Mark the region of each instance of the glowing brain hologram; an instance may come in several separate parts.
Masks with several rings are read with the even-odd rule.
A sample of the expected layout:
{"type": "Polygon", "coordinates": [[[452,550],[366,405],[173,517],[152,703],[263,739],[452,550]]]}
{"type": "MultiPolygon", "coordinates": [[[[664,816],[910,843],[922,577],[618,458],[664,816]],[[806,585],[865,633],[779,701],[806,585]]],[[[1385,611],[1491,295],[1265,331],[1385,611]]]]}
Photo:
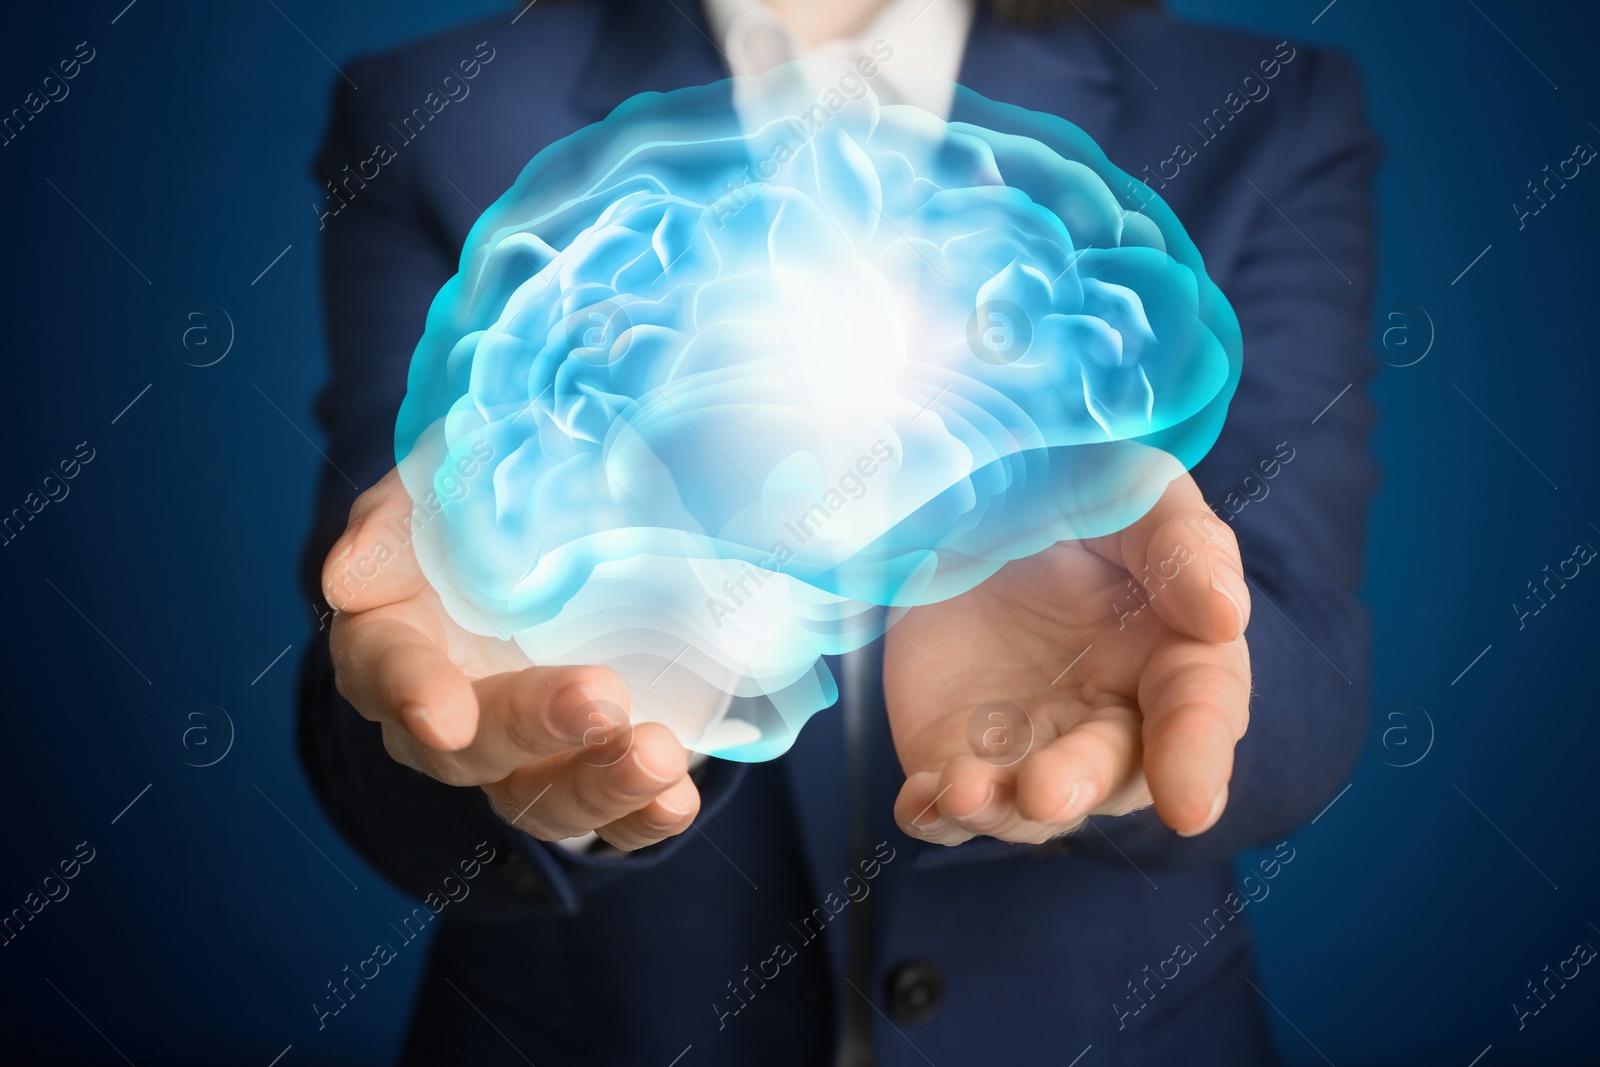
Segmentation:
{"type": "Polygon", "coordinates": [[[838,698],[825,657],[861,647],[881,635],[900,609],[950,598],[1057,541],[1112,533],[1144,515],[1174,474],[1194,465],[1215,441],[1241,370],[1238,321],[1172,211],[1067,122],[956,90],[957,113],[976,120],[950,123],[913,107],[821,96],[795,78],[766,81],[765,121],[732,107],[729,83],[640,96],[540,153],[469,233],[457,275],[437,294],[413,360],[395,442],[403,480],[416,500],[434,493],[442,509],[413,535],[420,564],[454,620],[474,633],[514,640],[533,663],[609,665],[629,684],[635,721],[664,721],[690,747],[738,760],[767,760],[785,751],[806,719],[838,698]]]}

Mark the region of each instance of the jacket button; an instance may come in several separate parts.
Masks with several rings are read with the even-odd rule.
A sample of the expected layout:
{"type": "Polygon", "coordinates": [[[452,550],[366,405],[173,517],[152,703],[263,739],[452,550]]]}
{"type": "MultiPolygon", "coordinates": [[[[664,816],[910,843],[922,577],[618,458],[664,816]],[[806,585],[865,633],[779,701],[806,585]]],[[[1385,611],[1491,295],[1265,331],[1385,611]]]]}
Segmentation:
{"type": "Polygon", "coordinates": [[[897,1021],[910,1024],[922,1023],[932,1018],[938,1008],[942,993],[942,974],[933,964],[925,962],[910,962],[897,967],[888,975],[886,989],[889,1013],[897,1021]]]}

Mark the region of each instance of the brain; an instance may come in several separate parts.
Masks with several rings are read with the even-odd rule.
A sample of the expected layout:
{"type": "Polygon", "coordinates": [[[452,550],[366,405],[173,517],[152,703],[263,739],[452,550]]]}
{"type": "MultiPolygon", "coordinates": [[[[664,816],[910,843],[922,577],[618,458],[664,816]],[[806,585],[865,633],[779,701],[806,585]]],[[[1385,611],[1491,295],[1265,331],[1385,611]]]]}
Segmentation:
{"type": "Polygon", "coordinates": [[[727,84],[635,97],[602,121],[544,149],[469,234],[457,276],[437,295],[415,356],[396,434],[397,459],[411,495],[437,504],[413,538],[422,566],[453,618],[469,631],[515,642],[534,664],[607,664],[629,683],[635,719],[666,722],[688,746],[739,760],[767,759],[784,751],[808,716],[838,698],[826,660],[876,640],[904,609],[951,598],[1057,541],[1113,533],[1145,514],[1173,475],[1194,464],[1214,442],[1241,370],[1238,323],[1173,213],[1066,121],[957,92],[963,123],[859,95],[773,88],[761,118],[731,109],[727,84]]]}

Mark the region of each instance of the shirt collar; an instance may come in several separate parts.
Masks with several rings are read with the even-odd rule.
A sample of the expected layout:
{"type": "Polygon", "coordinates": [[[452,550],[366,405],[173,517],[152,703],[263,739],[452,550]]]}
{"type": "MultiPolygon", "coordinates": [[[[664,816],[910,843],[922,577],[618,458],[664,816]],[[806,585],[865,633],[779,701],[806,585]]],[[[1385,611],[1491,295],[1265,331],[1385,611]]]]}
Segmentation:
{"type": "Polygon", "coordinates": [[[823,71],[853,63],[858,57],[871,53],[873,44],[892,50],[888,59],[881,58],[871,84],[881,103],[911,103],[940,116],[948,115],[974,13],[975,0],[888,0],[868,24],[852,37],[822,43],[807,51],[784,27],[770,7],[761,0],[702,0],[711,34],[736,80],[754,78],[783,63],[800,60],[823,71]]]}

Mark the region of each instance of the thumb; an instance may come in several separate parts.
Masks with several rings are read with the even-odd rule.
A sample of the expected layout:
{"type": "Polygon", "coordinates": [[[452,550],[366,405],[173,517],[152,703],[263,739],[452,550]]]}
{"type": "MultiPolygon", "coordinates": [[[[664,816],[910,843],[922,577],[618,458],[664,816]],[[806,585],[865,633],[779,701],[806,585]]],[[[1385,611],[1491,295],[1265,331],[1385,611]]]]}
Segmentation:
{"type": "Polygon", "coordinates": [[[1164,622],[1186,635],[1209,642],[1229,642],[1243,633],[1250,617],[1251,600],[1234,531],[1211,511],[1190,475],[1174,478],[1152,510],[1121,534],[1123,563],[1130,572],[1138,595],[1164,622]]]}
{"type": "Polygon", "coordinates": [[[359,612],[403,600],[420,592],[427,585],[412,547],[412,501],[400,478],[398,470],[392,470],[375,485],[358,497],[351,509],[349,525],[330,550],[322,569],[322,592],[329,605],[339,612],[359,612]]]}

